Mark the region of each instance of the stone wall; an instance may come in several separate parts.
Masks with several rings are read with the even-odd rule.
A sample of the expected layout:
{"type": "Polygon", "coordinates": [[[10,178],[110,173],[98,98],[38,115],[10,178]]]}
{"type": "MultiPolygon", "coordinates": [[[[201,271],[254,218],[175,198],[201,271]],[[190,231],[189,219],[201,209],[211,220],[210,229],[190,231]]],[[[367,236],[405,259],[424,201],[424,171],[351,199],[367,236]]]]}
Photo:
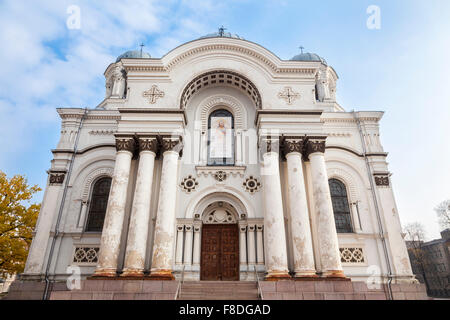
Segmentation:
{"type": "MultiPolygon", "coordinates": [[[[386,285],[381,284],[379,289],[368,289],[366,282],[336,281],[280,281],[278,282],[261,282],[261,288],[264,300],[387,300],[388,298],[385,288],[386,285]]],[[[393,300],[430,300],[426,293],[425,286],[420,284],[392,284],[393,300]]]]}

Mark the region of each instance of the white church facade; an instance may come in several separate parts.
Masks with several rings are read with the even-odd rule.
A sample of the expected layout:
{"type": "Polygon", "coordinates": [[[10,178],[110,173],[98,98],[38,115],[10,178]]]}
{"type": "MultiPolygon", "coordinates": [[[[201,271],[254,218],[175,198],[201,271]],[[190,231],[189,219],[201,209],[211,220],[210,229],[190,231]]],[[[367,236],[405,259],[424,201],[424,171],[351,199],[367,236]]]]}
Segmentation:
{"type": "Polygon", "coordinates": [[[181,45],[159,59],[141,51],[130,51],[121,56],[105,70],[106,97],[95,109],[61,108],[57,110],[61,118],[61,138],[55,149],[38,223],[22,279],[48,279],[64,281],[77,268],[83,278],[107,278],[171,280],[183,278],[187,280],[245,281],[254,280],[257,275],[264,280],[349,278],[353,281],[377,280],[383,283],[415,283],[413,276],[393,192],[386,152],[381,145],[379,124],[384,112],[347,112],[336,100],[337,72],[319,55],[303,52],[290,60],[282,60],[264,47],[231,34],[220,32],[181,45]]]}

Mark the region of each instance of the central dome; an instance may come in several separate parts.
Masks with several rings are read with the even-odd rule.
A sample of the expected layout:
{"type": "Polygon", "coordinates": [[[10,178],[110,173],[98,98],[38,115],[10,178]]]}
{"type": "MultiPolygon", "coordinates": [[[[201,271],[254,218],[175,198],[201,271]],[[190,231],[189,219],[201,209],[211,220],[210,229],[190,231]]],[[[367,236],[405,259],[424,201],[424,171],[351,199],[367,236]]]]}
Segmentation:
{"type": "Polygon", "coordinates": [[[224,32],[224,29],[219,29],[219,32],[216,32],[208,34],[199,38],[200,39],[222,37],[229,38],[233,38],[242,40],[246,40],[244,38],[239,36],[240,35],[229,33],[231,32],[224,32]]]}

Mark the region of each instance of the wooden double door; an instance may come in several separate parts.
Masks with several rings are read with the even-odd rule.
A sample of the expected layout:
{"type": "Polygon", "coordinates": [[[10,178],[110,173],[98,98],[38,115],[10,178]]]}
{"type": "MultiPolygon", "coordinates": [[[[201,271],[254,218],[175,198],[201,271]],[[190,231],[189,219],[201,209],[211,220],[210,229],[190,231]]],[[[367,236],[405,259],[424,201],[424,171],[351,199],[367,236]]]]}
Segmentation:
{"type": "Polygon", "coordinates": [[[234,281],[239,280],[239,230],[237,224],[204,224],[202,228],[201,264],[201,268],[200,271],[201,275],[200,279],[206,281],[215,281],[219,280],[226,281],[234,281]]]}

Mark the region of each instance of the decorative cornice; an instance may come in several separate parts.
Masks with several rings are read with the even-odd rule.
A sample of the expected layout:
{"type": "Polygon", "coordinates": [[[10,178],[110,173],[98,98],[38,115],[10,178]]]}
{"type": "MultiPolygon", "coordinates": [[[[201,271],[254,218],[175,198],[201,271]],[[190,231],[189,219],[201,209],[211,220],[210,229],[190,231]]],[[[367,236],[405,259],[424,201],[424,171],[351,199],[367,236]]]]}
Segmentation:
{"type": "Polygon", "coordinates": [[[167,109],[146,108],[145,108],[119,108],[118,110],[120,114],[127,113],[138,113],[159,114],[180,114],[182,115],[184,120],[184,124],[187,124],[187,118],[186,113],[184,110],[176,109],[171,109],[167,108],[167,109]]]}
{"type": "Polygon", "coordinates": [[[134,137],[116,137],[116,150],[119,151],[128,151],[132,153],[134,152],[135,148],[135,141],[134,137]]]}
{"type": "Polygon", "coordinates": [[[93,130],[89,131],[89,134],[92,135],[114,135],[117,131],[118,130],[113,130],[105,129],[103,130],[93,130]]]}
{"type": "Polygon", "coordinates": [[[230,167],[222,166],[196,166],[196,170],[198,175],[208,176],[209,175],[215,176],[217,172],[221,171],[225,173],[227,177],[231,175],[235,177],[239,175],[241,177],[245,176],[244,175],[246,170],[246,166],[228,166],[230,167]]]}
{"type": "Polygon", "coordinates": [[[165,68],[166,71],[170,71],[171,69],[182,61],[196,54],[206,52],[219,51],[221,52],[226,51],[230,51],[244,54],[244,55],[252,57],[261,62],[265,65],[271,70],[276,73],[293,73],[308,74],[312,76],[316,73],[316,68],[293,67],[280,67],[272,61],[267,58],[263,54],[259,53],[254,50],[241,46],[229,44],[209,44],[207,45],[199,46],[191,49],[177,56],[168,63],[165,68]]]}

